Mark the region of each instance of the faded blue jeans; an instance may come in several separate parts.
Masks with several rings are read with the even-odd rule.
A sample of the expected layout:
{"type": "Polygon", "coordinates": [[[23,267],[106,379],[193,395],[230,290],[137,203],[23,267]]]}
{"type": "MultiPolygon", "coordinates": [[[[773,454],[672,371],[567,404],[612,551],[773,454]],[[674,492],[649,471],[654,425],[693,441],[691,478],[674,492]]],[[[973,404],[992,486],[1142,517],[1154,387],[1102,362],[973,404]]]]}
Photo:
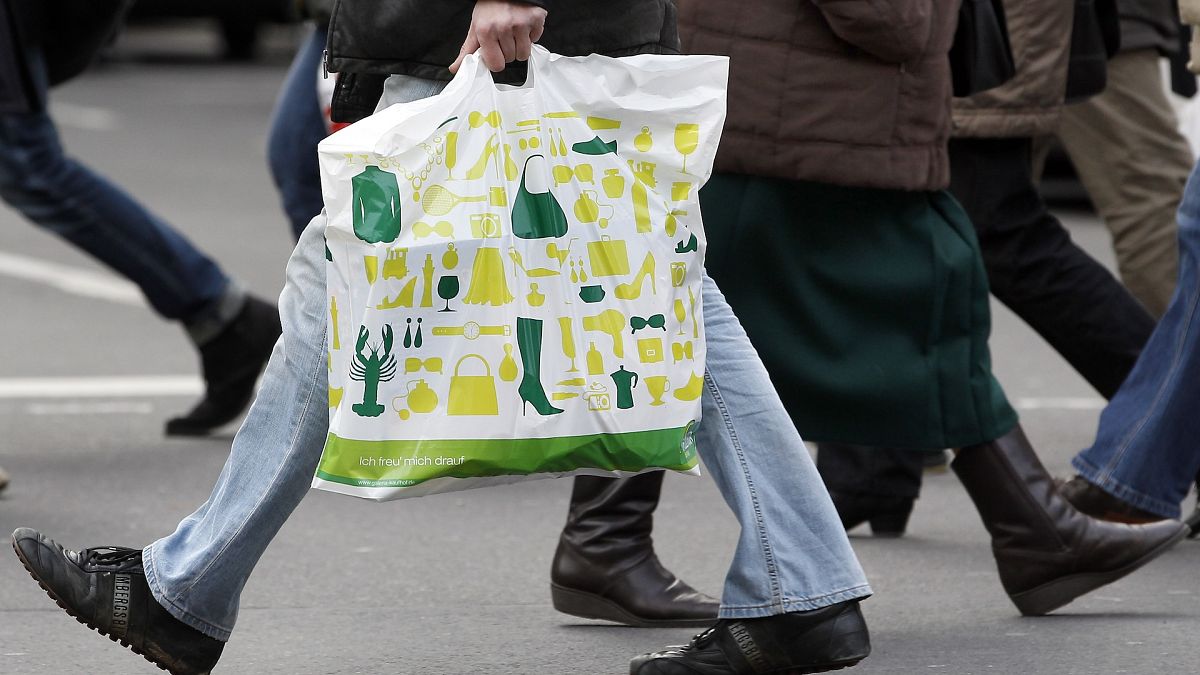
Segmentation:
{"type": "Polygon", "coordinates": [[[297,240],[308,224],[322,209],[319,163],[314,149],[327,134],[317,90],[317,75],[326,43],[326,28],[315,26],[297,51],[275,105],[268,134],[267,153],[269,168],[294,236],[297,240]]]}
{"type": "Polygon", "coordinates": [[[1095,443],[1075,457],[1073,465],[1081,476],[1115,496],[1139,508],[1171,519],[1180,517],[1180,506],[1200,470],[1200,346],[1200,165],[1195,166],[1189,179],[1178,211],[1179,277],[1176,289],[1165,314],[1142,351],[1134,368],[1102,413],[1095,443]]]}
{"type": "MultiPolygon", "coordinates": [[[[175,617],[213,638],[227,641],[233,629],[243,586],[269,542],[308,491],[328,430],[324,218],[321,214],[305,229],[287,266],[287,281],[279,302],[283,332],[266,369],[260,391],[233,443],[231,454],[208,501],[179,524],[175,532],[144,549],[145,575],[155,598],[175,617]]],[[[814,609],[870,595],[870,589],[818,473],[749,340],[716,285],[706,275],[702,295],[708,354],[702,421],[696,439],[701,458],[742,527],[727,577],[720,612],[724,618],[749,618],[814,609]]],[[[393,76],[384,92],[387,104],[423,98],[439,91],[443,83],[393,76]]]]}

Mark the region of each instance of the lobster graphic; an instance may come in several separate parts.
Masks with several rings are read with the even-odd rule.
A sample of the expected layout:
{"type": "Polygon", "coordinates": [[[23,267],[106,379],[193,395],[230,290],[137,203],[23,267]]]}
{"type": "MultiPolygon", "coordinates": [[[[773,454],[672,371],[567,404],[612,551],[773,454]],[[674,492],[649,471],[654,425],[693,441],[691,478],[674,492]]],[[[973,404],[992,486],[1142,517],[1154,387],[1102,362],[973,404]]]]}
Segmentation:
{"type": "Polygon", "coordinates": [[[378,383],[391,380],[396,372],[396,360],[391,354],[393,342],[393,333],[390,325],[384,324],[382,331],[382,344],[368,345],[369,331],[365,326],[361,326],[356,346],[356,355],[352,361],[350,369],[350,379],[364,382],[363,402],[351,405],[353,412],[363,417],[377,417],[385,411],[385,407],[378,402],[378,383]],[[370,356],[365,355],[364,350],[369,350],[370,356]]]}

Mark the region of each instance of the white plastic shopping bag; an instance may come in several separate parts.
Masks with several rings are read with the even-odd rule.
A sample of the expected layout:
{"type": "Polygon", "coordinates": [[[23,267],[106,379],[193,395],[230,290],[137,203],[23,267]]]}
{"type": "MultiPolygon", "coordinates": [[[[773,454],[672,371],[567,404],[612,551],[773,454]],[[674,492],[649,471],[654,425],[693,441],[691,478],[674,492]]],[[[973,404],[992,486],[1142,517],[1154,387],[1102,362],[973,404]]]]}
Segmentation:
{"type": "Polygon", "coordinates": [[[328,490],[377,499],[413,496],[520,479],[578,473],[620,475],[658,468],[696,473],[694,428],[699,419],[705,354],[700,292],[705,243],[696,192],[709,176],[724,119],[727,59],[707,56],[561,57],[536,46],[522,87],[498,86],[477,57],[469,57],[453,81],[437,96],[388,108],[331,136],[319,146],[327,217],[330,433],[313,485],[328,490]]]}

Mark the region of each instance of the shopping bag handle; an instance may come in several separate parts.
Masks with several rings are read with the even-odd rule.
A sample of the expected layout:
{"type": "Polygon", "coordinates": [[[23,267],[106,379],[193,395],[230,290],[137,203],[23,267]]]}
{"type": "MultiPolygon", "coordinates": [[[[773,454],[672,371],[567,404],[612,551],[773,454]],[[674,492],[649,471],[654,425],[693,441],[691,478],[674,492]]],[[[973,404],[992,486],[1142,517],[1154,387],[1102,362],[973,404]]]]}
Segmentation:
{"type": "Polygon", "coordinates": [[[531,90],[536,86],[537,72],[546,68],[550,59],[550,51],[538,44],[533,44],[529,58],[526,62],[527,66],[527,76],[525,82],[520,85],[497,84],[494,79],[494,75],[483,63],[478,51],[468,55],[464,60],[463,65],[455,79],[461,77],[465,80],[484,80],[499,91],[504,92],[519,90],[531,90]]]}

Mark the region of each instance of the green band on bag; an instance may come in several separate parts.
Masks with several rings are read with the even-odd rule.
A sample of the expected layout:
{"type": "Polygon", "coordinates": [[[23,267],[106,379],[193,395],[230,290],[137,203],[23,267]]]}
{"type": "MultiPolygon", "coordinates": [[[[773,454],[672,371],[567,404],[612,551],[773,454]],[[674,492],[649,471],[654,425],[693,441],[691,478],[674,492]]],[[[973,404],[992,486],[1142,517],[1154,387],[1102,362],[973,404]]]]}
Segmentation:
{"type": "Polygon", "coordinates": [[[534,439],[401,440],[369,441],[346,439],[330,434],[316,475],[323,480],[359,487],[404,487],[441,477],[466,478],[567,472],[586,467],[607,470],[635,471],[655,467],[679,471],[689,470],[697,465],[693,423],[685,427],[637,432],[534,439]]]}

